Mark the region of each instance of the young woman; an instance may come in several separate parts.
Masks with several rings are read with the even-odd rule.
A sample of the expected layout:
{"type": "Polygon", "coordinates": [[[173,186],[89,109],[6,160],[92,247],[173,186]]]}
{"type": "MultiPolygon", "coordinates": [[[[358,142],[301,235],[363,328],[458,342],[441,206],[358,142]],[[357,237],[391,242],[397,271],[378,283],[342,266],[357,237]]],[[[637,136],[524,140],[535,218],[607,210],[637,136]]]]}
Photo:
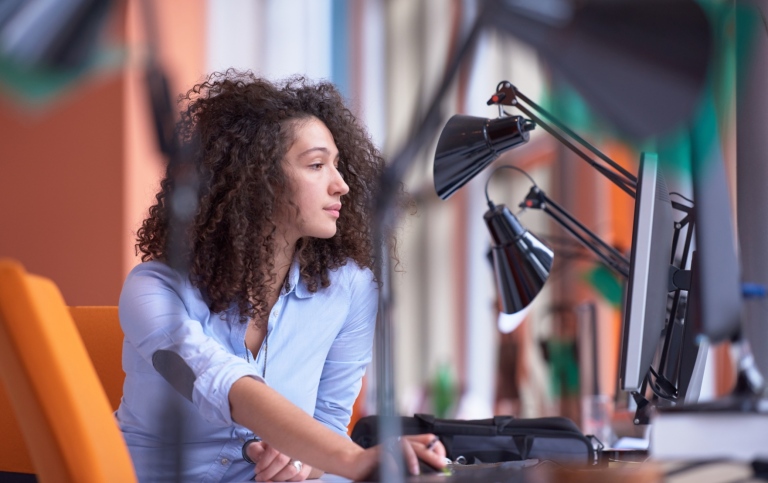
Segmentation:
{"type": "MultiPolygon", "coordinates": [[[[143,262],[128,275],[118,304],[124,336],[123,364],[126,375],[123,398],[117,416],[140,480],[224,481],[254,479],[261,481],[299,481],[320,476],[324,470],[358,480],[370,476],[379,462],[380,447],[364,450],[350,441],[345,433],[366,365],[370,360],[377,306],[378,283],[372,271],[374,261],[370,206],[384,161],[331,84],[292,79],[280,85],[233,71],[212,76],[188,92],[179,127],[180,137],[191,149],[198,177],[197,210],[180,245],[190,270],[187,277],[168,266],[172,198],[178,194],[168,173],[137,236],[143,262]]],[[[443,467],[444,447],[431,444],[432,435],[403,438],[399,444],[411,472],[418,473],[418,457],[435,467],[443,467]]]]}

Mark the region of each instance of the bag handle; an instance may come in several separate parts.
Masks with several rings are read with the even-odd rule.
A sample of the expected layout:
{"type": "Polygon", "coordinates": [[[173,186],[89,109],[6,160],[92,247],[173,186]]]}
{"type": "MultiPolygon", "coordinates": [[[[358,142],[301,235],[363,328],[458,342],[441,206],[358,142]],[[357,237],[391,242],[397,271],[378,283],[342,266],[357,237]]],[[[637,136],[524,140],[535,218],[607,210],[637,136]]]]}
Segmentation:
{"type": "Polygon", "coordinates": [[[430,414],[414,414],[415,418],[422,421],[427,424],[428,428],[427,430],[438,434],[452,433],[472,435],[494,435],[499,434],[514,420],[514,416],[494,416],[492,420],[486,420],[489,424],[480,424],[483,420],[476,421],[452,420],[439,419],[430,414]],[[470,424],[473,422],[477,424],[470,424]]]}
{"type": "Polygon", "coordinates": [[[504,429],[508,425],[515,419],[513,416],[505,415],[501,415],[499,416],[493,416],[494,425],[495,425],[500,434],[504,429]]]}

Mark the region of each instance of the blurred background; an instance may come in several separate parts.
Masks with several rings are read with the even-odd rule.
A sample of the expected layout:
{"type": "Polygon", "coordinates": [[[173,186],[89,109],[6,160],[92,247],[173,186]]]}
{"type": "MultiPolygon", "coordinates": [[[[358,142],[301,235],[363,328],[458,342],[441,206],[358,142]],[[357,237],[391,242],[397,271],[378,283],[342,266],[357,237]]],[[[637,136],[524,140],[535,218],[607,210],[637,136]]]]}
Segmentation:
{"type": "MultiPolygon", "coordinates": [[[[116,305],[124,277],[139,260],[134,250],[135,234],[152,201],[166,162],[157,149],[143,73],[148,56],[155,54],[169,77],[172,96],[185,92],[211,72],[235,68],[275,80],[296,74],[334,82],[387,158],[408,139],[442,80],[447,64],[477,14],[477,3],[467,0],[150,0],[157,22],[157,46],[149,47],[139,0],[115,2],[107,14],[102,44],[88,67],[69,76],[31,80],[15,78],[0,64],[0,255],[18,258],[30,272],[54,279],[69,305],[116,305]]],[[[582,398],[597,391],[621,408],[627,406],[626,396],[616,392],[621,324],[621,281],[541,212],[522,212],[519,219],[554,247],[557,254],[550,282],[527,310],[515,316],[500,315],[489,254],[490,242],[482,217],[486,209],[483,189],[491,170],[486,170],[446,202],[436,196],[431,173],[437,134],[420,151],[405,178],[406,190],[415,198],[416,212],[401,214],[398,225],[398,263],[393,278],[396,400],[401,413],[429,412],[444,417],[481,418],[503,413],[524,417],[563,415],[581,423],[582,398]],[[584,331],[597,337],[596,350],[584,348],[584,331]],[[599,370],[586,375],[580,360],[598,364],[599,370]]],[[[611,125],[595,114],[570,86],[556,79],[534,50],[513,37],[486,31],[454,80],[444,101],[446,115],[462,113],[494,118],[499,110],[485,105],[500,80],[508,80],[634,174],[641,150],[664,140],[629,141],[616,134],[611,125]]],[[[552,197],[607,242],[626,254],[631,246],[633,200],[541,130],[533,131],[529,144],[504,154],[494,163],[521,166],[552,197]]],[[[733,112],[735,64],[728,48],[734,42],[733,19],[720,15],[717,40],[720,52],[713,77],[719,136],[729,178],[734,179],[735,155],[733,112]]],[[[701,399],[727,393],[733,383],[726,345],[711,352],[701,399]]],[[[516,210],[531,184],[517,172],[503,170],[494,176],[489,188],[492,199],[516,210]]],[[[373,371],[369,371],[359,414],[375,412],[373,371]]],[[[669,189],[691,193],[670,166],[669,189]]],[[[727,7],[727,2],[703,2],[712,10],[727,7]]]]}

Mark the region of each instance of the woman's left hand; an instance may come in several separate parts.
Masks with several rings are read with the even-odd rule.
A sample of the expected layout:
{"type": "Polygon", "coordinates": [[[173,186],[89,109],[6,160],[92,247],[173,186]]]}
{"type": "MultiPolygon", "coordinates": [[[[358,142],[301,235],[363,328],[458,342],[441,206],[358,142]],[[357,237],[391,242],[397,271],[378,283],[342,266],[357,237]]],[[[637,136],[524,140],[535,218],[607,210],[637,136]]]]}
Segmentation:
{"type": "Polygon", "coordinates": [[[434,468],[439,469],[445,467],[446,450],[444,446],[434,434],[420,434],[419,435],[405,436],[401,438],[401,444],[404,460],[406,467],[410,473],[415,475],[419,474],[419,460],[423,461],[434,468]]]}
{"type": "Polygon", "coordinates": [[[249,458],[256,463],[255,470],[255,481],[271,481],[280,482],[287,481],[294,482],[307,480],[313,468],[309,465],[297,462],[262,441],[247,445],[246,451],[249,458]]]}

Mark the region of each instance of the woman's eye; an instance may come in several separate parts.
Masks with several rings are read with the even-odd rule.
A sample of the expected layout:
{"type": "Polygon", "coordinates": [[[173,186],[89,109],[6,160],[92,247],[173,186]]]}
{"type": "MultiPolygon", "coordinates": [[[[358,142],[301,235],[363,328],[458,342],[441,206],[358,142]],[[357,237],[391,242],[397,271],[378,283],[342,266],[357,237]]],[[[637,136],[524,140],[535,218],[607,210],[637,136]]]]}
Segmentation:
{"type": "Polygon", "coordinates": [[[322,168],[322,163],[315,163],[311,165],[310,164],[310,168],[316,170],[318,170],[322,168]]]}

